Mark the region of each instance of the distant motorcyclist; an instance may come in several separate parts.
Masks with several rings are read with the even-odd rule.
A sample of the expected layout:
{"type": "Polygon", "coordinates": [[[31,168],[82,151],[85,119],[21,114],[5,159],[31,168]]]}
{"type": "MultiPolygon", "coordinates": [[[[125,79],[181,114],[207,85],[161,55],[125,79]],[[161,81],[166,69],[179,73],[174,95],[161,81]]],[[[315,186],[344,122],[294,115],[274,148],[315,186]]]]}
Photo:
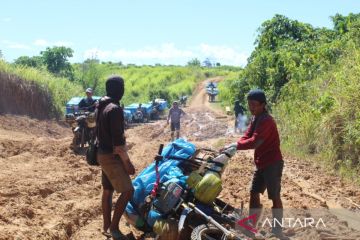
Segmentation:
{"type": "Polygon", "coordinates": [[[93,92],[92,88],[88,88],[87,87],[86,92],[87,97],[82,99],[79,103],[79,110],[82,110],[90,112],[94,112],[95,110],[96,104],[96,100],[95,100],[91,97],[93,96],[93,92]]]}
{"type": "Polygon", "coordinates": [[[215,88],[215,84],[211,81],[208,85],[208,87],[209,87],[213,90],[215,88]]]}

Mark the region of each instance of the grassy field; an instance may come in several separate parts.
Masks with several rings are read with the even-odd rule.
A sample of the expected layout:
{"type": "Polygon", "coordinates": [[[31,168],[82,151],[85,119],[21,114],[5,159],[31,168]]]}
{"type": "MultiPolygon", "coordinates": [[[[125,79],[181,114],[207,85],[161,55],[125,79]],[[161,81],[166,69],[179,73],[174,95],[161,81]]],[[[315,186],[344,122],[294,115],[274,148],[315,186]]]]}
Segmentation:
{"type": "Polygon", "coordinates": [[[107,77],[112,74],[116,74],[122,76],[125,80],[125,93],[123,101],[126,104],[140,102],[146,102],[156,98],[164,98],[170,101],[177,99],[182,95],[186,95],[190,96],[198,83],[210,77],[221,76],[227,76],[241,70],[240,68],[230,67],[205,68],[201,67],[166,66],[121,66],[114,64],[105,64],[93,63],[95,64],[90,64],[86,71],[84,71],[84,64],[79,64],[75,65],[76,78],[84,88],[88,87],[94,87],[96,95],[105,95],[105,82],[107,77]],[[96,69],[97,75],[94,77],[89,68],[96,69]]]}

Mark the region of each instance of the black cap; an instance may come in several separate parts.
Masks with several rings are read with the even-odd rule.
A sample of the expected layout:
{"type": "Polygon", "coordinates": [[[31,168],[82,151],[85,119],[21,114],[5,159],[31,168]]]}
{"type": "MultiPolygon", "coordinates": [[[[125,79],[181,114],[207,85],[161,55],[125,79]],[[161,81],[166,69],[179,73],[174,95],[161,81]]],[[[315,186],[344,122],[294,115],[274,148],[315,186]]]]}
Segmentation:
{"type": "Polygon", "coordinates": [[[264,91],[260,89],[256,89],[252,90],[248,93],[247,98],[249,100],[253,100],[257,101],[261,103],[266,103],[267,101],[266,102],[266,97],[264,91]]]}
{"type": "Polygon", "coordinates": [[[107,95],[116,101],[120,101],[123,96],[124,92],[124,82],[123,78],[117,75],[111,75],[106,81],[106,91],[107,95]]]}

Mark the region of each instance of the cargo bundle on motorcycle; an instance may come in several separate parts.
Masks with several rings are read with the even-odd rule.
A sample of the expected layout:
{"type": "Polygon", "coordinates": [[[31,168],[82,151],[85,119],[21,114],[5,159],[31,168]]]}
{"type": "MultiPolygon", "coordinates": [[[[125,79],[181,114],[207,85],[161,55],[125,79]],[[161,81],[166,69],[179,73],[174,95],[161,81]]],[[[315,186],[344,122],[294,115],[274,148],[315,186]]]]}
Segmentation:
{"type": "Polygon", "coordinates": [[[159,151],[160,155],[155,158],[155,162],[146,168],[133,180],[133,184],[135,191],[132,199],[126,207],[125,216],[128,222],[137,228],[146,232],[154,232],[158,234],[161,239],[174,239],[185,229],[189,230],[193,236],[192,239],[201,239],[201,233],[210,234],[205,232],[211,230],[214,234],[224,236],[218,239],[230,239],[234,234],[222,226],[226,223],[234,225],[235,221],[234,217],[234,208],[217,199],[222,188],[221,175],[228,161],[235,153],[236,149],[228,149],[220,154],[209,149],[196,149],[195,145],[182,139],[178,139],[159,151]],[[211,228],[217,226],[217,231],[211,228]],[[208,227],[203,226],[208,223],[208,227]]]}

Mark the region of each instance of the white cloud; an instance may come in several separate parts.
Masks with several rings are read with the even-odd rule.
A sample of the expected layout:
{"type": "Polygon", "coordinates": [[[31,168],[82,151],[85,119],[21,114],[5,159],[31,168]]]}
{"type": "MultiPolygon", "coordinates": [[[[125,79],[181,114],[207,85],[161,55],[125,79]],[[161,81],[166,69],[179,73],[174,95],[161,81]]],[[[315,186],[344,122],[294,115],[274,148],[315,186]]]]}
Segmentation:
{"type": "Polygon", "coordinates": [[[63,46],[68,47],[73,45],[73,43],[69,41],[62,41],[50,42],[46,40],[42,39],[39,39],[35,40],[33,44],[36,46],[40,46],[44,47],[51,46],[63,46]]]}
{"type": "Polygon", "coordinates": [[[183,65],[193,58],[197,58],[202,61],[209,57],[216,62],[219,62],[223,65],[230,65],[245,66],[246,64],[248,55],[230,47],[224,46],[217,46],[205,44],[200,44],[199,46],[183,49],[178,48],[172,43],[167,43],[159,46],[149,47],[133,50],[124,49],[110,50],[106,50],[95,48],[89,49],[84,52],[84,58],[97,58],[103,61],[121,61],[125,63],[148,64],[160,63],[163,64],[179,64],[183,65]]]}
{"type": "Polygon", "coordinates": [[[96,58],[102,60],[108,60],[113,58],[112,56],[112,52],[110,51],[104,51],[96,48],[92,48],[85,51],[84,56],[86,59],[91,58],[96,58]]]}
{"type": "Polygon", "coordinates": [[[57,41],[56,43],[55,41],[53,45],[56,46],[63,46],[68,47],[73,46],[73,43],[69,41],[57,41]]]}
{"type": "Polygon", "coordinates": [[[86,58],[91,58],[95,57],[104,60],[118,60],[134,62],[135,61],[145,62],[149,60],[169,64],[173,62],[177,59],[181,59],[185,58],[188,59],[194,57],[194,53],[188,50],[181,50],[175,47],[175,45],[171,43],[161,45],[160,47],[148,47],[136,50],[119,49],[114,51],[108,51],[102,50],[95,48],[85,51],[84,56],[86,58]]]}
{"type": "Polygon", "coordinates": [[[200,44],[200,51],[203,55],[208,57],[211,59],[215,59],[216,62],[220,62],[223,65],[230,65],[245,66],[247,62],[248,55],[244,53],[240,52],[233,48],[225,46],[217,46],[205,44],[200,44]]]}
{"type": "Polygon", "coordinates": [[[27,50],[31,49],[30,46],[20,43],[16,42],[9,41],[7,40],[3,40],[2,43],[5,44],[7,48],[16,49],[20,49],[27,50]]]}
{"type": "Polygon", "coordinates": [[[1,20],[4,22],[8,22],[12,21],[12,18],[8,17],[6,17],[1,20]]]}
{"type": "Polygon", "coordinates": [[[168,43],[160,46],[161,47],[153,48],[149,47],[142,49],[131,51],[121,49],[114,52],[114,57],[120,58],[129,58],[150,59],[169,60],[178,58],[182,58],[186,57],[189,58],[194,56],[192,51],[187,50],[183,50],[177,49],[172,43],[168,43]]]}
{"type": "Polygon", "coordinates": [[[34,41],[34,45],[39,46],[48,46],[48,42],[46,40],[42,39],[38,39],[34,41]]]}

